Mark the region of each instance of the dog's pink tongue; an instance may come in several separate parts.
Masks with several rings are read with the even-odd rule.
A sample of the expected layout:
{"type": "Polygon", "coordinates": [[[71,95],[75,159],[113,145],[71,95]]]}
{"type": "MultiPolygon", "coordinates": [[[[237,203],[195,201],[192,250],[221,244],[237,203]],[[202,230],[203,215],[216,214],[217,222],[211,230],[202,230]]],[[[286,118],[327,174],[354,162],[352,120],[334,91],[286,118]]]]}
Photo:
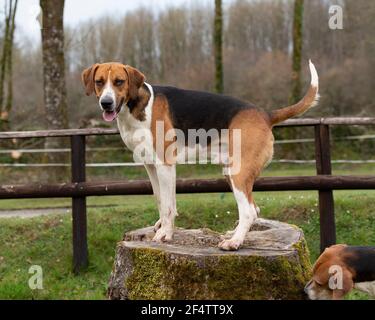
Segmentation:
{"type": "Polygon", "coordinates": [[[103,114],[103,119],[108,122],[114,121],[113,120],[116,118],[116,114],[117,115],[115,111],[111,112],[104,111],[103,114]]]}

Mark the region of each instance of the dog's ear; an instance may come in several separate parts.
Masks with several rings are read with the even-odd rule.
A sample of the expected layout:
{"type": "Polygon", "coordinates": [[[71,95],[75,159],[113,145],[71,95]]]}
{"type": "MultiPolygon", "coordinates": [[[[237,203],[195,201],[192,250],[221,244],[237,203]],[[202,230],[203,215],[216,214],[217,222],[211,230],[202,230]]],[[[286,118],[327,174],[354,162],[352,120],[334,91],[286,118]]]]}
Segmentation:
{"type": "Polygon", "coordinates": [[[86,94],[89,96],[90,95],[94,92],[95,84],[94,80],[95,74],[99,66],[98,62],[90,67],[84,70],[81,75],[81,78],[86,90],[86,94]]]}
{"type": "Polygon", "coordinates": [[[127,73],[129,84],[129,95],[130,99],[136,99],[138,95],[138,91],[143,84],[145,80],[145,76],[138,70],[128,65],[125,65],[124,68],[126,73],[127,73]]]}

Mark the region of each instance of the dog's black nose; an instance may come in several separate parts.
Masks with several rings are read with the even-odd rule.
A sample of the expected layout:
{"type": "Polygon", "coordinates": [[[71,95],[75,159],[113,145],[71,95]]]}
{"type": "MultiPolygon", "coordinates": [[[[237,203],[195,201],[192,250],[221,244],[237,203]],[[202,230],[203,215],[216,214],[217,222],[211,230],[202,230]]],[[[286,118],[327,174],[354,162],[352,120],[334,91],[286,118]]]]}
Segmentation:
{"type": "Polygon", "coordinates": [[[106,96],[104,97],[100,100],[100,103],[103,109],[107,111],[110,110],[114,109],[113,108],[114,101],[113,100],[111,97],[106,96]]]}

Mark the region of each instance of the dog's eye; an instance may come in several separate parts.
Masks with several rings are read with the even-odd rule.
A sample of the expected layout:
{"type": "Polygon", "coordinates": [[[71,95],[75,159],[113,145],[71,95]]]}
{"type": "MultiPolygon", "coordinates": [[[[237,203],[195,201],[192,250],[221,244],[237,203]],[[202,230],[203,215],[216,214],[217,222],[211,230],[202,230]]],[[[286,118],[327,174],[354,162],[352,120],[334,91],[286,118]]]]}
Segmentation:
{"type": "Polygon", "coordinates": [[[97,86],[102,86],[104,84],[103,80],[96,80],[95,83],[97,86]]]}
{"type": "Polygon", "coordinates": [[[116,79],[114,84],[116,85],[114,86],[122,86],[123,85],[125,81],[120,79],[116,79]]]}

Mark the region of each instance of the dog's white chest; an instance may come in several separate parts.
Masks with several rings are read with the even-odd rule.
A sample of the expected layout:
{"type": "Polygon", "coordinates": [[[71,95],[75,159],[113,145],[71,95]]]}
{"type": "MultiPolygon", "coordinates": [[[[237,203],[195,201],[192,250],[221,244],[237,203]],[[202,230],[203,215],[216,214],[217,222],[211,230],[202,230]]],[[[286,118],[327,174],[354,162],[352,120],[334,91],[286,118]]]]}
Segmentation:
{"type": "Polygon", "coordinates": [[[121,137],[127,148],[133,151],[141,144],[143,148],[152,152],[153,148],[153,139],[151,129],[152,107],[154,99],[154,96],[152,88],[150,85],[146,84],[151,92],[151,96],[147,105],[145,109],[145,120],[141,121],[135,118],[134,117],[127,106],[124,106],[122,111],[118,114],[117,123],[121,137]]]}
{"type": "Polygon", "coordinates": [[[140,121],[134,118],[127,107],[124,109],[118,117],[117,122],[121,137],[126,146],[132,151],[141,143],[145,142],[144,141],[151,132],[150,127],[145,123],[141,123],[147,121],[140,121]]]}

